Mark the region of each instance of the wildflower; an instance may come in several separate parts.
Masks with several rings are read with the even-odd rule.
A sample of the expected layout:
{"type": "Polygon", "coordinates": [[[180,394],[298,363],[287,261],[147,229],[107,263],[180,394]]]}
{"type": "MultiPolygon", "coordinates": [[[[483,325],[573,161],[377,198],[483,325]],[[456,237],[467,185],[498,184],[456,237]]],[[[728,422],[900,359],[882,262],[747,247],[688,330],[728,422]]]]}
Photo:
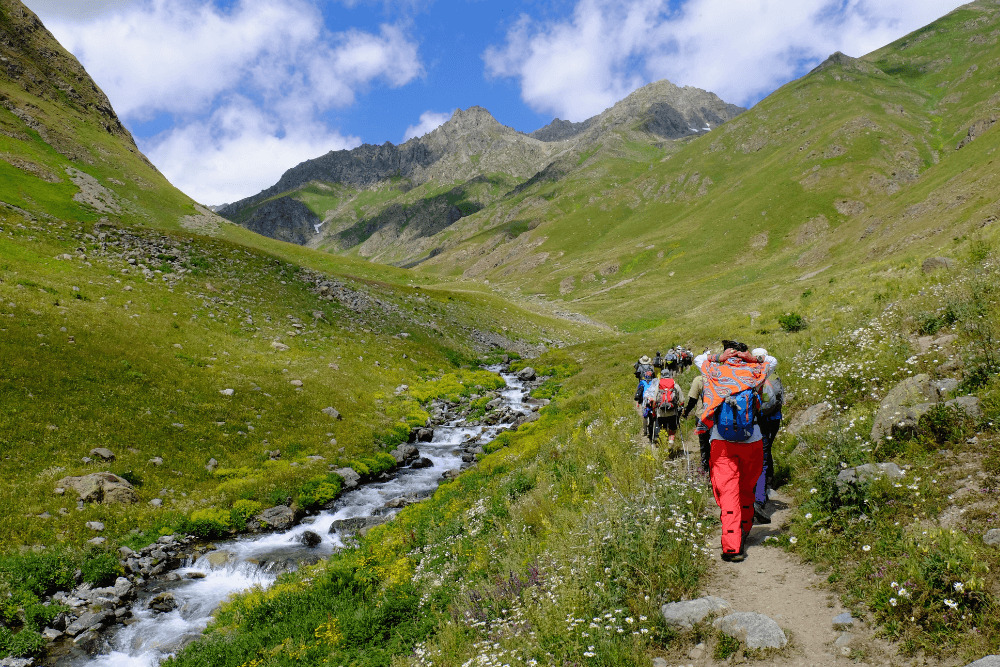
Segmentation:
{"type": "Polygon", "coordinates": [[[890,598],[889,601],[890,605],[894,607],[897,606],[897,600],[894,596],[893,598],[890,598]]]}
{"type": "Polygon", "coordinates": [[[797,537],[793,536],[789,538],[789,543],[794,545],[795,544],[797,543],[797,537]]]}
{"type": "Polygon", "coordinates": [[[906,588],[900,588],[898,591],[898,595],[901,597],[908,598],[910,597],[910,594],[906,588]]]}
{"type": "Polygon", "coordinates": [[[959,581],[954,583],[953,587],[956,592],[960,593],[964,592],[964,583],[959,581]]]}
{"type": "Polygon", "coordinates": [[[958,603],[954,601],[949,599],[945,599],[944,602],[949,608],[953,609],[957,608],[958,604],[958,603]]]}
{"type": "Polygon", "coordinates": [[[863,546],[862,549],[864,552],[868,552],[871,550],[871,546],[866,544],[866,545],[863,546]]]}
{"type": "Polygon", "coordinates": [[[812,518],[812,513],[806,513],[805,515],[805,519],[807,519],[807,520],[812,518]]]}
{"type": "Polygon", "coordinates": [[[818,493],[818,489],[816,488],[811,488],[810,491],[811,494],[815,494],[818,493]]]}

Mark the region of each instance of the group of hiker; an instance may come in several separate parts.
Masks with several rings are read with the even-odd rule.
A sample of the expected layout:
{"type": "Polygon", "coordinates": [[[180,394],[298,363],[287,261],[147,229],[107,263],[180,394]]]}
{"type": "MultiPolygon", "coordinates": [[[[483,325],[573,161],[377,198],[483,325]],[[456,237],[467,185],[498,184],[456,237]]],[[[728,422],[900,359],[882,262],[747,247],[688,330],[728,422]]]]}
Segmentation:
{"type": "Polygon", "coordinates": [[[722,513],[722,560],[738,562],[746,558],[746,541],[753,523],[770,523],[766,507],[774,470],[772,446],[781,424],[784,392],[780,379],[774,372],[778,361],[763,348],[749,350],[746,344],[733,340],[722,340],[723,352],[714,355],[709,349],[696,357],[679,345],[663,356],[658,351],[654,359],[644,354],[633,366],[639,381],[634,398],[643,421],[643,434],[655,448],[660,445],[660,431],[667,430],[667,447],[673,449],[680,421],[694,412],[696,419],[694,431],[699,437],[701,470],[710,477],[714,496],[722,513]],[[682,400],[683,392],[675,378],[692,364],[699,370],[688,391],[686,404],[682,400]],[[694,357],[684,366],[684,352],[694,357]]]}

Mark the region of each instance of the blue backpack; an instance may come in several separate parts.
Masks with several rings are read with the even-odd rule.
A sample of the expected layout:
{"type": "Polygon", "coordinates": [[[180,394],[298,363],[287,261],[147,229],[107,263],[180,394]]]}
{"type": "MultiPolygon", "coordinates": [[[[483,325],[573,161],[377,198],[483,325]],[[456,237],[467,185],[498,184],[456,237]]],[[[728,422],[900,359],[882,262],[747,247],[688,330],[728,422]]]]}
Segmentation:
{"type": "Polygon", "coordinates": [[[760,401],[755,391],[750,387],[726,398],[716,411],[716,426],[722,439],[733,442],[745,442],[753,435],[756,416],[760,410],[760,401]]]}

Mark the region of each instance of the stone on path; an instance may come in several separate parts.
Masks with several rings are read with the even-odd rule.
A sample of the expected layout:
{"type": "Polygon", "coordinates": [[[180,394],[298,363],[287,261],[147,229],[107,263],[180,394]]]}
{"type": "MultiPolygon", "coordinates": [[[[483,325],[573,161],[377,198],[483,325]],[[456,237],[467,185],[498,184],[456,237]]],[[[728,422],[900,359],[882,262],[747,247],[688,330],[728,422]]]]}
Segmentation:
{"type": "Polygon", "coordinates": [[[661,608],[661,613],[669,626],[685,630],[689,630],[708,616],[715,613],[724,613],[730,611],[731,605],[724,599],[712,596],[708,596],[698,599],[664,604],[661,608]]]}
{"type": "Polygon", "coordinates": [[[965,667],[1000,667],[1000,655],[990,655],[975,661],[965,667]]]}
{"type": "Polygon", "coordinates": [[[853,627],[856,621],[850,613],[845,612],[835,616],[832,623],[835,630],[847,630],[853,627]]]}
{"type": "Polygon", "coordinates": [[[753,612],[734,612],[717,620],[712,624],[722,632],[737,639],[747,647],[752,649],[769,648],[783,648],[787,643],[787,637],[775,621],[765,615],[753,612]]]}

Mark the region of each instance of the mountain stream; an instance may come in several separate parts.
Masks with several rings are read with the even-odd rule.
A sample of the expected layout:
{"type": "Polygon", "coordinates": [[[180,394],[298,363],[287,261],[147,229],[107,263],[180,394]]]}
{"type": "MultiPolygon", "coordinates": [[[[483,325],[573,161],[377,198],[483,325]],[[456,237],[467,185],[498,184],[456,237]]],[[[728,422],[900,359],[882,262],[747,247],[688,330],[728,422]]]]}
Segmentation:
{"type": "MultiPolygon", "coordinates": [[[[280,573],[300,563],[326,557],[344,546],[341,532],[331,529],[336,520],[392,516],[400,510],[386,507],[394,500],[402,498],[423,498],[432,494],[442,480],[442,472],[462,467],[462,448],[470,439],[481,445],[490,441],[501,431],[511,427],[510,422],[487,427],[464,425],[464,418],[435,427],[432,442],[418,443],[420,455],[431,460],[434,465],[424,468],[400,467],[391,480],[362,485],[341,495],[332,508],[310,517],[286,531],[246,537],[216,543],[217,549],[187,562],[174,572],[180,577],[175,581],[160,582],[141,593],[131,607],[131,623],[113,630],[105,637],[103,654],[86,657],[65,657],[59,662],[74,667],[151,667],[199,637],[208,624],[215,609],[231,595],[255,586],[267,589],[280,573]],[[173,611],[158,613],[148,608],[150,599],[168,590],[178,605],[173,611]],[[322,536],[322,542],[314,548],[307,548],[301,539],[307,530],[322,536]]],[[[530,411],[523,403],[525,390],[521,381],[511,374],[501,373],[508,386],[501,393],[502,404],[520,415],[530,411]]]]}

